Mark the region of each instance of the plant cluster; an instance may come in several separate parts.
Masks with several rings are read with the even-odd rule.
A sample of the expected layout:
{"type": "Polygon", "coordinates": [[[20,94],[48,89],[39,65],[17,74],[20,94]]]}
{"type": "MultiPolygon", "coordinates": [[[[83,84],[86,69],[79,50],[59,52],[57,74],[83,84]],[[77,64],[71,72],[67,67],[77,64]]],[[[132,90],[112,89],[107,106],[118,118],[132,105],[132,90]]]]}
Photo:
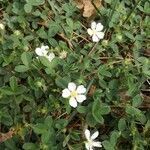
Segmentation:
{"type": "Polygon", "coordinates": [[[90,150],[96,149],[115,150],[146,150],[150,149],[150,82],[150,63],[149,59],[150,53],[150,44],[149,40],[150,32],[150,2],[147,0],[103,0],[101,7],[97,8],[92,0],[92,4],[96,11],[96,15],[89,18],[84,18],[81,11],[76,7],[76,3],[72,0],[0,0],[0,150],[81,150],[85,149],[90,150]]]}

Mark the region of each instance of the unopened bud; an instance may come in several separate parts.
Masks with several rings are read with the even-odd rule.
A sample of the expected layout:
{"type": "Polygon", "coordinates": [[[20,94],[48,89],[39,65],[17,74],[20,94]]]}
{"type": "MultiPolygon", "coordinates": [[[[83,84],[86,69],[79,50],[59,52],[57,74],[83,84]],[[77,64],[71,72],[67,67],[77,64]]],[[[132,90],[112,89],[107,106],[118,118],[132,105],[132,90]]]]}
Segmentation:
{"type": "Polygon", "coordinates": [[[0,29],[3,30],[5,29],[5,27],[1,22],[0,24],[0,29]]]}

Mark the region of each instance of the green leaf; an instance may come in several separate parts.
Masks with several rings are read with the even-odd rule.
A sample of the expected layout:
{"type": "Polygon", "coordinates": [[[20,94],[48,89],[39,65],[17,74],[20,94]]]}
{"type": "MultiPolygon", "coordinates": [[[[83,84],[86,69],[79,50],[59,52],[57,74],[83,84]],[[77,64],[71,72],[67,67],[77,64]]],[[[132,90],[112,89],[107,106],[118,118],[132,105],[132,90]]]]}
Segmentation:
{"type": "Polygon", "coordinates": [[[63,147],[67,147],[66,146],[70,139],[70,135],[67,135],[64,140],[63,143],[63,147]]]}
{"type": "Polygon", "coordinates": [[[150,10],[150,4],[147,0],[147,2],[145,2],[144,7],[144,12],[148,14],[149,14],[150,10]]]}
{"type": "Polygon", "coordinates": [[[29,67],[30,64],[32,60],[32,57],[30,53],[28,52],[24,52],[23,54],[22,52],[21,59],[22,61],[25,66],[29,67]]]}
{"type": "Polygon", "coordinates": [[[14,95],[15,94],[13,90],[12,92],[12,89],[9,87],[2,87],[1,89],[0,87],[0,91],[5,95],[14,95]]]}
{"type": "Polygon", "coordinates": [[[55,23],[51,23],[49,26],[48,33],[48,37],[50,38],[55,36],[58,32],[60,28],[59,25],[54,22],[55,23]]]}
{"type": "Polygon", "coordinates": [[[119,131],[124,131],[126,128],[126,123],[125,118],[121,118],[118,123],[118,127],[119,131]]]}
{"type": "Polygon", "coordinates": [[[71,18],[67,18],[66,21],[71,30],[73,30],[74,26],[73,20],[71,18]]]}
{"type": "Polygon", "coordinates": [[[11,116],[7,113],[5,114],[4,115],[0,120],[0,123],[2,123],[7,126],[11,126],[13,124],[13,120],[11,116]]]}
{"type": "Polygon", "coordinates": [[[134,106],[127,106],[126,109],[126,113],[133,117],[135,117],[135,120],[139,121],[144,124],[146,122],[146,118],[142,111],[138,109],[133,107],[134,106]]]}
{"type": "Polygon", "coordinates": [[[102,76],[111,77],[111,73],[108,71],[107,70],[108,67],[105,65],[103,65],[98,68],[99,76],[102,76]]]}
{"type": "Polygon", "coordinates": [[[10,82],[9,83],[12,90],[15,91],[17,87],[17,78],[14,76],[13,75],[10,79],[10,82]]]}
{"type": "Polygon", "coordinates": [[[69,121],[64,119],[60,119],[56,121],[55,125],[57,129],[63,129],[67,126],[68,122],[69,121]]]}
{"type": "Polygon", "coordinates": [[[51,68],[51,63],[47,58],[43,56],[39,56],[39,58],[42,64],[47,67],[50,68],[51,68]]]}
{"type": "Polygon", "coordinates": [[[108,114],[111,110],[109,106],[107,104],[101,103],[101,105],[99,109],[101,115],[103,115],[108,114]]]}
{"type": "Polygon", "coordinates": [[[126,31],[124,33],[126,36],[127,37],[132,40],[136,39],[134,37],[130,32],[126,31]]]}
{"type": "Polygon", "coordinates": [[[38,34],[40,38],[45,39],[47,39],[48,38],[47,33],[44,29],[44,27],[42,27],[37,31],[37,35],[38,34]]]}
{"type": "Polygon", "coordinates": [[[23,65],[19,65],[15,67],[15,71],[18,72],[25,72],[29,70],[29,68],[27,66],[23,65]]]}
{"type": "Polygon", "coordinates": [[[26,150],[37,150],[38,149],[36,144],[32,143],[26,143],[23,145],[23,149],[26,150]]]}
{"type": "Polygon", "coordinates": [[[118,139],[120,135],[118,131],[114,131],[111,133],[110,142],[113,148],[114,146],[115,148],[116,142],[117,144],[117,139],[118,139]]]}
{"type": "Polygon", "coordinates": [[[25,4],[24,7],[24,9],[26,13],[30,13],[32,10],[32,5],[28,4],[25,4]]]}
{"type": "Polygon", "coordinates": [[[104,122],[104,120],[101,113],[100,108],[101,103],[99,99],[98,99],[94,101],[92,108],[92,114],[96,121],[99,123],[103,124],[104,122]]]}
{"type": "Polygon", "coordinates": [[[48,129],[46,132],[42,133],[41,139],[43,144],[44,143],[47,144],[50,140],[51,137],[51,133],[48,129]]]}
{"type": "Polygon", "coordinates": [[[80,141],[80,134],[77,132],[71,132],[70,136],[71,138],[72,139],[76,141],[80,141]]]}
{"type": "Polygon", "coordinates": [[[57,78],[56,78],[55,82],[57,86],[62,88],[66,88],[69,82],[70,82],[70,78],[64,77],[65,78],[59,77],[57,78]]]}
{"type": "Polygon", "coordinates": [[[97,123],[97,122],[93,116],[92,113],[89,112],[86,116],[86,123],[90,126],[94,127],[97,123]]]}
{"type": "Polygon", "coordinates": [[[78,105],[77,110],[79,113],[83,113],[83,114],[87,112],[86,110],[88,109],[84,106],[79,106],[78,105]]]}
{"type": "Polygon", "coordinates": [[[112,144],[108,141],[106,140],[102,142],[103,147],[104,145],[105,150],[115,150],[112,146],[112,144]]]}
{"type": "Polygon", "coordinates": [[[45,119],[44,124],[48,127],[46,128],[50,128],[52,126],[53,122],[53,120],[51,116],[49,116],[45,119]]]}
{"type": "Polygon", "coordinates": [[[53,38],[50,37],[49,36],[48,41],[50,44],[50,45],[54,47],[58,46],[58,45],[57,41],[53,38]]]}
{"type": "Polygon", "coordinates": [[[47,129],[45,124],[39,123],[34,126],[33,127],[34,132],[38,134],[42,134],[46,132],[47,129]]]}
{"type": "Polygon", "coordinates": [[[142,99],[140,95],[139,94],[135,96],[132,100],[132,105],[133,107],[137,107],[141,105],[142,101],[142,99]]]}
{"type": "Polygon", "coordinates": [[[42,5],[45,3],[45,0],[26,0],[29,5],[37,6],[42,5]]]}

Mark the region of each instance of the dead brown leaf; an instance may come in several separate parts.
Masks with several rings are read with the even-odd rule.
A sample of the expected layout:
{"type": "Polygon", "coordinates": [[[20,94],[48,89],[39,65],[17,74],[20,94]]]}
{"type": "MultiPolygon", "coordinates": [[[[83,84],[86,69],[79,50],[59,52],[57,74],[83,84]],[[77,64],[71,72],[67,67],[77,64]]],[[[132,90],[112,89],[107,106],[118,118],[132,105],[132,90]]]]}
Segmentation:
{"type": "Polygon", "coordinates": [[[79,9],[83,10],[83,17],[87,17],[88,18],[92,16],[96,13],[95,7],[93,6],[92,1],[93,1],[94,5],[98,8],[100,8],[101,4],[101,0],[78,0],[74,0],[76,4],[76,5],[79,9]]]}
{"type": "Polygon", "coordinates": [[[6,133],[0,133],[0,143],[1,143],[11,138],[12,138],[15,133],[13,129],[10,129],[10,131],[6,133]]]}

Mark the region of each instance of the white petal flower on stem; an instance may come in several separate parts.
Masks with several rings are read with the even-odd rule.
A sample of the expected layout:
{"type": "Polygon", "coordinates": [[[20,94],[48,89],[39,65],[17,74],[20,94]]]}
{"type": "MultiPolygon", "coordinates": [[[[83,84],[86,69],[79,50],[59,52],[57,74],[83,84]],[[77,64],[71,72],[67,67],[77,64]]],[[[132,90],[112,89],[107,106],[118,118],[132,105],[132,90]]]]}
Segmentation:
{"type": "Polygon", "coordinates": [[[102,32],[103,28],[103,25],[101,23],[97,23],[96,25],[96,22],[92,22],[91,24],[91,28],[88,28],[87,30],[88,34],[92,37],[92,41],[94,42],[98,42],[101,38],[102,40],[104,36],[104,32],[102,32]]]}
{"type": "Polygon", "coordinates": [[[85,143],[85,146],[87,150],[93,150],[94,147],[102,147],[102,146],[101,142],[97,141],[94,140],[98,137],[99,133],[97,130],[94,134],[90,135],[92,134],[90,132],[87,128],[84,133],[87,140],[85,143]]]}
{"type": "Polygon", "coordinates": [[[68,88],[64,89],[62,92],[62,97],[65,98],[69,98],[69,102],[70,106],[74,107],[75,108],[76,108],[78,103],[82,103],[85,99],[86,101],[86,94],[85,96],[86,88],[82,85],[77,86],[75,83],[71,82],[68,84],[68,88]]]}

